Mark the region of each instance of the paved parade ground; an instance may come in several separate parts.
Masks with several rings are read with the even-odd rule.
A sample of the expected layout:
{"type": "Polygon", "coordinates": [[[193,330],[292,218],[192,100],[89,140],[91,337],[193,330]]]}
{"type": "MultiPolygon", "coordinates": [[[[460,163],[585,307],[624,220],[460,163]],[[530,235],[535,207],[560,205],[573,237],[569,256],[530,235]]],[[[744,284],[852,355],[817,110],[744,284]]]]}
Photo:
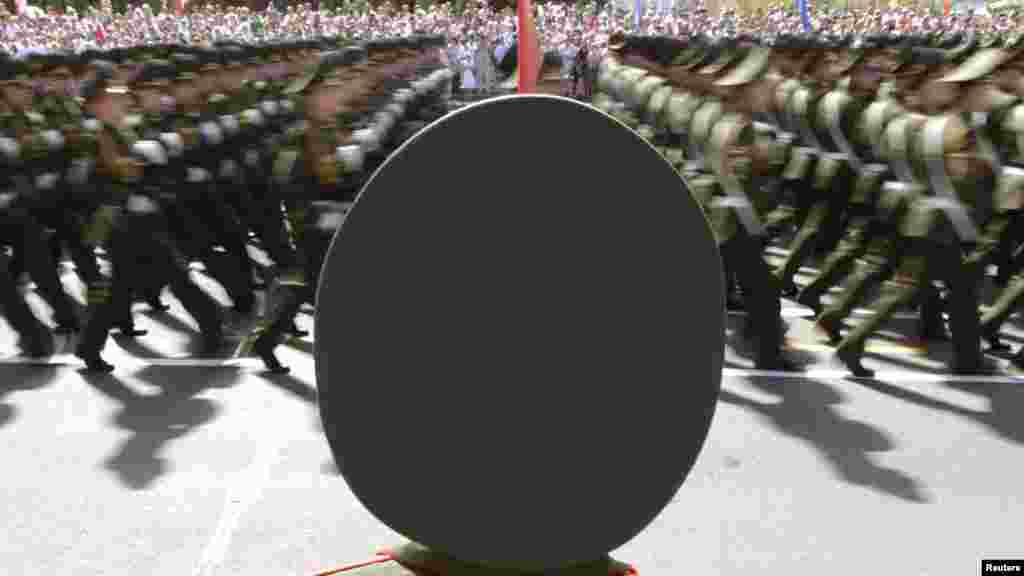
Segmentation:
{"type": "MultiPolygon", "coordinates": [[[[370,557],[377,549],[401,540],[361,508],[335,470],[317,418],[311,339],[293,341],[279,356],[293,371],[287,376],[265,376],[255,358],[221,362],[188,360],[187,346],[196,326],[169,295],[172,312],[156,316],[139,303],[138,327],[150,332],[135,343],[112,341],[105,356],[119,368],[110,376],[83,375],[65,340],[50,365],[27,365],[12,357],[0,364],[0,435],[4,458],[0,528],[0,574],[15,576],[40,574],[190,576],[208,575],[299,576],[370,557]]],[[[812,368],[803,376],[752,373],[738,345],[730,344],[721,398],[708,442],[678,497],[649,528],[615,555],[636,565],[643,576],[732,575],[737,574],[978,575],[981,558],[1024,558],[1024,380],[1013,376],[955,380],[942,375],[947,345],[935,345],[929,355],[914,347],[912,315],[904,315],[870,344],[868,366],[879,370],[877,382],[848,380],[815,338],[805,311],[788,301],[783,305],[795,354],[812,368]]],[[[16,353],[12,336],[4,324],[0,338],[0,357],[16,353]]],[[[610,455],[620,474],[630,474],[630,452],[610,455]]],[[[643,414],[610,415],[609,424],[625,426],[643,414]]],[[[382,426],[389,425],[385,407],[352,406],[352,410],[380,410],[382,426]]],[[[1024,343],[1024,331],[1009,325],[1011,344],[1024,343]]],[[[300,317],[300,327],[311,329],[312,317],[300,317]]],[[[65,276],[69,291],[78,292],[71,276],[65,276]]],[[[46,306],[30,297],[43,315],[46,306]]]]}

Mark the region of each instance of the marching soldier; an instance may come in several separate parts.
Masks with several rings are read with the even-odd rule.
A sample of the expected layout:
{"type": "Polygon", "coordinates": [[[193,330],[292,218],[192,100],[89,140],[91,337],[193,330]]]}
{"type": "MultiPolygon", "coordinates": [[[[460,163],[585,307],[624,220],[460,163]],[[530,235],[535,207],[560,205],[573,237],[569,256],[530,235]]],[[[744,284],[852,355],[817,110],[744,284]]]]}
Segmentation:
{"type": "Polygon", "coordinates": [[[820,63],[812,67],[806,84],[793,90],[786,105],[788,114],[794,121],[803,145],[807,148],[808,161],[802,181],[807,188],[796,193],[807,197],[809,206],[798,233],[790,244],[788,256],[776,271],[785,296],[796,296],[797,289],[792,279],[806,258],[813,252],[826,253],[834,249],[841,236],[851,189],[850,165],[839,152],[822,120],[824,115],[820,114],[823,99],[840,75],[847,70],[836,62],[842,56],[838,46],[830,46],[826,54],[820,54],[820,63]],[[810,176],[810,182],[805,182],[806,176],[810,176]]]}
{"type": "Polygon", "coordinates": [[[216,302],[196,286],[188,276],[188,270],[173,246],[159,202],[159,186],[154,186],[153,172],[147,173],[147,167],[166,165],[166,152],[158,141],[140,140],[125,118],[137,104],[128,87],[112,84],[116,71],[109,65],[101,63],[96,66],[95,77],[83,88],[82,95],[88,117],[87,124],[97,140],[99,154],[93,175],[96,185],[94,233],[110,250],[112,275],[108,282],[90,288],[90,317],[76,353],[90,371],[110,372],[114,367],[102,359],[101,352],[111,327],[130,318],[131,290],[139,284],[132,266],[140,260],[150,260],[147,273],[157,275],[171,290],[198,323],[203,335],[201,354],[216,352],[222,345],[222,314],[216,302]]]}
{"type": "Polygon", "coordinates": [[[977,129],[964,120],[969,114],[989,112],[996,96],[969,71],[959,69],[927,85],[919,95],[922,108],[935,112],[922,120],[911,141],[915,166],[928,180],[928,195],[917,199],[912,203],[902,231],[908,242],[908,250],[894,284],[888,288],[873,310],[875,314],[856,327],[838,346],[837,355],[856,376],[870,376],[870,372],[859,363],[866,338],[891,317],[898,306],[909,304],[932,280],[940,280],[950,288],[949,310],[954,352],[953,371],[958,374],[972,374],[985,371],[980,348],[980,328],[977,308],[979,287],[984,265],[988,262],[997,238],[1000,219],[994,217],[1000,209],[994,202],[998,171],[995,160],[984,151],[977,129]]]}
{"type": "Polygon", "coordinates": [[[725,114],[714,124],[708,146],[709,161],[717,181],[716,196],[711,203],[711,217],[722,254],[742,288],[750,326],[754,333],[757,352],[755,363],[756,369],[793,371],[798,369],[796,364],[784,357],[782,346],[784,327],[781,320],[780,284],[773,278],[761,252],[764,216],[776,207],[777,199],[761,185],[772,160],[763,146],[759,146],[752,120],[753,115],[765,111],[757,103],[765,100],[757,94],[770,57],[770,49],[759,47],[753,49],[733,71],[715,82],[725,108],[725,114]]]}
{"type": "Polygon", "coordinates": [[[7,161],[12,167],[5,209],[0,214],[0,242],[11,245],[19,262],[11,267],[17,274],[24,268],[36,284],[38,292],[53,309],[58,333],[66,334],[79,330],[79,323],[69,296],[65,293],[58,275],[47,232],[37,216],[39,210],[56,201],[56,182],[60,177],[51,171],[51,163],[63,149],[64,139],[60,132],[47,127],[45,119],[32,108],[34,95],[26,66],[21,62],[7,61],[0,82],[4,105],[7,109],[2,130],[8,140],[7,161]]]}
{"type": "MultiPolygon", "coordinates": [[[[883,163],[866,161],[870,158],[870,145],[858,136],[865,134],[866,114],[870,100],[879,87],[878,78],[866,77],[863,66],[869,61],[866,57],[851,64],[848,89],[837,88],[825,95],[819,108],[819,113],[827,130],[831,147],[839,153],[839,161],[851,169],[852,188],[847,209],[849,216],[846,232],[836,248],[827,257],[819,274],[801,292],[797,302],[814,310],[816,316],[821,313],[821,297],[847,275],[857,259],[864,256],[873,237],[879,230],[879,222],[874,216],[877,198],[884,178],[888,172],[888,166],[883,163]]],[[[883,114],[885,109],[874,109],[871,116],[883,114]]]]}

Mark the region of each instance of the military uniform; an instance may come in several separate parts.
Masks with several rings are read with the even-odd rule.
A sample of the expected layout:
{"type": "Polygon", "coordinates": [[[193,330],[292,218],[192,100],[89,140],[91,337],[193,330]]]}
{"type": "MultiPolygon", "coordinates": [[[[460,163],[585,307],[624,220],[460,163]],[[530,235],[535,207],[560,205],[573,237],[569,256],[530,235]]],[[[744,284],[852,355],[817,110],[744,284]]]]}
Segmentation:
{"type": "MultiPolygon", "coordinates": [[[[53,309],[58,332],[66,333],[77,331],[79,324],[69,297],[64,291],[57,273],[56,263],[50,243],[50,235],[39,218],[40,212],[52,214],[57,201],[59,173],[54,173],[66,140],[61,133],[47,126],[45,118],[33,109],[23,106],[27,103],[23,98],[16,102],[8,102],[9,111],[4,120],[3,132],[8,140],[5,155],[7,164],[12,167],[4,208],[0,214],[0,242],[11,245],[18,262],[10,267],[15,274],[25,270],[36,284],[38,292],[53,309]]],[[[4,90],[21,91],[23,96],[31,90],[28,80],[28,69],[20,62],[7,62],[5,73],[4,90]]]]}
{"type": "MultiPolygon", "coordinates": [[[[149,261],[146,273],[156,275],[161,284],[167,284],[198,323],[203,334],[203,352],[212,352],[220,348],[222,339],[222,314],[215,301],[199,289],[189,277],[186,264],[174,248],[160,205],[159,180],[153,180],[167,162],[167,153],[158,141],[140,139],[123,118],[110,117],[105,119],[91,118],[87,121],[99,140],[100,160],[92,177],[97,179],[95,203],[97,207],[93,229],[96,238],[110,248],[112,277],[89,289],[90,318],[76,352],[90,370],[109,371],[114,368],[99,356],[112,325],[129,322],[132,290],[140,283],[132,274],[138,261],[149,261]]],[[[112,67],[99,66],[95,77],[82,91],[87,104],[112,95],[123,96],[129,93],[127,88],[110,85],[114,75],[112,67]]]]}
{"type": "Polygon", "coordinates": [[[977,220],[986,221],[985,210],[991,208],[991,191],[994,185],[994,175],[980,167],[973,166],[965,173],[950,179],[945,166],[950,154],[963,150],[966,144],[957,137],[965,138],[967,130],[955,115],[929,117],[916,135],[923,157],[919,158],[932,181],[929,196],[918,198],[910,206],[902,233],[910,241],[896,280],[873,308],[875,314],[860,324],[844,338],[837,349],[837,355],[856,375],[871,375],[858,363],[866,338],[890,318],[896,309],[913,301],[925,284],[941,279],[951,290],[950,313],[954,344],[954,372],[970,373],[981,369],[980,334],[977,311],[979,275],[978,267],[964,259],[962,242],[972,243],[978,240],[977,220]],[[969,214],[960,202],[969,202],[974,214],[969,214]]]}
{"type": "Polygon", "coordinates": [[[816,314],[820,313],[822,295],[847,274],[857,259],[864,255],[872,235],[878,228],[873,212],[878,193],[888,169],[884,164],[863,162],[861,150],[856,150],[850,138],[862,124],[864,105],[843,89],[835,89],[824,96],[819,107],[819,115],[828,132],[830,147],[834,150],[827,161],[839,163],[835,171],[844,172],[849,168],[849,174],[840,173],[834,177],[846,180],[851,187],[847,208],[848,220],[845,233],[835,249],[826,258],[820,272],[801,292],[798,302],[813,309],[816,314]]]}
{"type": "MultiPolygon", "coordinates": [[[[786,105],[788,114],[798,130],[803,146],[788,168],[785,177],[797,190],[798,203],[803,213],[799,230],[789,246],[789,254],[775,272],[782,284],[784,294],[795,296],[797,291],[792,278],[806,259],[815,252],[821,254],[831,252],[838,243],[843,231],[853,181],[849,160],[839,149],[828,126],[833,111],[826,107],[827,85],[810,85],[793,88],[786,105]]],[[[841,97],[833,96],[832,102],[846,104],[841,97]]]]}
{"type": "MultiPolygon", "coordinates": [[[[620,64],[614,58],[602,62],[598,87],[602,90],[595,103],[618,117],[654,143],[680,171],[689,188],[705,207],[719,243],[726,275],[733,276],[743,291],[748,323],[747,335],[753,337],[756,349],[755,366],[769,370],[791,370],[797,368],[782,355],[782,327],[779,287],[762,255],[765,216],[777,207],[778,197],[774,189],[767,185],[771,173],[780,171],[779,149],[752,122],[750,107],[745,102],[721,100],[714,92],[747,94],[746,86],[762,78],[768,67],[770,53],[765,47],[739,50],[734,46],[724,47],[717,55],[689,65],[700,70],[695,76],[684,77],[679,67],[668,71],[674,82],[693,86],[692,92],[676,94],[650,62],[643,64],[652,70],[620,64]],[[747,154],[746,158],[735,157],[740,150],[747,154]]],[[[679,50],[677,46],[663,46],[664,51],[679,50]]],[[[698,56],[676,56],[674,62],[698,56]]]]}
{"type": "Polygon", "coordinates": [[[447,70],[439,69],[437,59],[430,54],[439,47],[439,37],[426,37],[390,42],[380,41],[325,54],[315,67],[284,90],[292,105],[308,118],[306,127],[289,128],[273,162],[273,194],[284,198],[298,257],[288,256],[276,280],[265,318],[248,343],[272,372],[287,372],[272,352],[293,325],[295,315],[303,301],[310,300],[328,247],[356,193],[374,166],[383,160],[390,144],[407,136],[396,133],[397,124],[412,116],[414,121],[431,120],[444,110],[431,100],[443,93],[451,78],[447,70]],[[359,69],[369,65],[384,67],[379,80],[362,83],[354,81],[359,69]],[[327,97],[339,107],[337,112],[311,108],[327,97]]]}

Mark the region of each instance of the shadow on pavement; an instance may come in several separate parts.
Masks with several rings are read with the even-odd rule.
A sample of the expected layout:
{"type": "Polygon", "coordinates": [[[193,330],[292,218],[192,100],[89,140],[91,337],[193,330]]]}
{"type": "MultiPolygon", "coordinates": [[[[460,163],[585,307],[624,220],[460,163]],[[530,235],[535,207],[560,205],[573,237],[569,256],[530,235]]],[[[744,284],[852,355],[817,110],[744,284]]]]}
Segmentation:
{"type": "Polygon", "coordinates": [[[279,374],[261,373],[260,377],[275,386],[315,406],[317,403],[317,392],[315,388],[291,375],[292,374],[279,374]]]}
{"type": "Polygon", "coordinates": [[[861,486],[911,502],[926,503],[928,499],[918,481],[900,471],[884,467],[875,462],[869,453],[890,451],[894,446],[892,439],[882,431],[863,422],[847,419],[831,406],[844,402],[844,397],[833,387],[817,380],[749,377],[744,379],[756,388],[782,397],[779,403],[761,403],[723,389],[720,396],[721,401],[754,411],[770,421],[777,430],[792,437],[800,439],[815,447],[845,481],[851,484],[861,486]]]}
{"type": "Polygon", "coordinates": [[[175,331],[187,334],[196,334],[197,330],[182,320],[167,312],[163,312],[147,309],[147,310],[135,313],[175,331]]]}
{"type": "Polygon", "coordinates": [[[159,477],[169,472],[171,467],[160,455],[165,445],[172,440],[185,436],[198,427],[211,421],[220,410],[212,400],[194,397],[206,389],[230,387],[239,377],[238,371],[230,368],[150,367],[137,372],[134,376],[161,389],[157,395],[140,395],[113,375],[82,374],[84,380],[106,396],[119,402],[122,408],[113,417],[114,424],[131,434],[104,463],[104,467],[115,473],[123,484],[132,489],[138,490],[147,488],[159,477]]]}
{"type": "Polygon", "coordinates": [[[134,357],[152,359],[166,358],[166,355],[143,343],[138,339],[117,333],[112,335],[112,339],[126,352],[134,357]]]}
{"type": "Polygon", "coordinates": [[[923,407],[958,415],[988,427],[1000,436],[1018,444],[1024,444],[1024,384],[983,382],[976,383],[964,382],[953,382],[937,384],[989,399],[989,411],[981,412],[967,409],[896,385],[873,380],[858,379],[851,382],[889,396],[910,402],[923,407]]]}
{"type": "Polygon", "coordinates": [[[23,365],[12,365],[4,368],[4,377],[0,384],[0,429],[13,421],[17,415],[17,407],[2,401],[5,397],[13,393],[21,391],[36,390],[44,388],[56,379],[59,367],[55,366],[42,364],[38,365],[27,364],[23,365]]]}

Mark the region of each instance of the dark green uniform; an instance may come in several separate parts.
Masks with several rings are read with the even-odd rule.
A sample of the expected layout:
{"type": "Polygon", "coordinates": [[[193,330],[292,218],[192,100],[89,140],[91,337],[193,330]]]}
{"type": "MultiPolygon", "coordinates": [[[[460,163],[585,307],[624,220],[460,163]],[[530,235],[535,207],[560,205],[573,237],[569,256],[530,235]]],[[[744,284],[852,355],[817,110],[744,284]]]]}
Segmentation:
{"type": "Polygon", "coordinates": [[[837,349],[837,355],[856,375],[867,376],[871,374],[859,362],[867,338],[891,317],[898,308],[911,303],[925,286],[937,279],[950,287],[949,313],[954,342],[954,372],[971,373],[981,369],[980,334],[977,309],[980,269],[964,257],[964,247],[975,245],[981,237],[977,222],[987,222],[992,212],[992,191],[994,187],[994,174],[980,165],[971,165],[967,172],[951,179],[946,171],[945,162],[951,150],[946,140],[961,127],[956,116],[930,117],[913,138],[920,152],[917,158],[919,170],[926,173],[929,178],[929,194],[914,200],[903,223],[903,236],[908,239],[907,251],[893,284],[889,286],[873,308],[874,314],[859,325],[844,338],[837,349]]]}
{"type": "MultiPolygon", "coordinates": [[[[112,275],[109,281],[102,281],[89,289],[90,318],[76,352],[90,370],[109,371],[114,368],[99,356],[111,327],[129,322],[132,290],[141,283],[133,274],[138,261],[149,261],[145,273],[155,275],[161,285],[166,284],[198,323],[203,335],[202,352],[213,352],[222,346],[222,314],[216,302],[198,288],[188,275],[187,264],[176,249],[167,228],[167,220],[160,207],[159,169],[167,164],[167,153],[158,141],[140,139],[128,126],[117,128],[90,118],[90,123],[100,136],[120,149],[113,164],[103,164],[105,174],[94,173],[84,180],[92,182],[91,190],[96,208],[92,231],[96,239],[107,247],[111,256],[112,275]]],[[[109,68],[101,67],[83,92],[86,100],[100,97],[108,89],[112,74],[109,68]]]]}

